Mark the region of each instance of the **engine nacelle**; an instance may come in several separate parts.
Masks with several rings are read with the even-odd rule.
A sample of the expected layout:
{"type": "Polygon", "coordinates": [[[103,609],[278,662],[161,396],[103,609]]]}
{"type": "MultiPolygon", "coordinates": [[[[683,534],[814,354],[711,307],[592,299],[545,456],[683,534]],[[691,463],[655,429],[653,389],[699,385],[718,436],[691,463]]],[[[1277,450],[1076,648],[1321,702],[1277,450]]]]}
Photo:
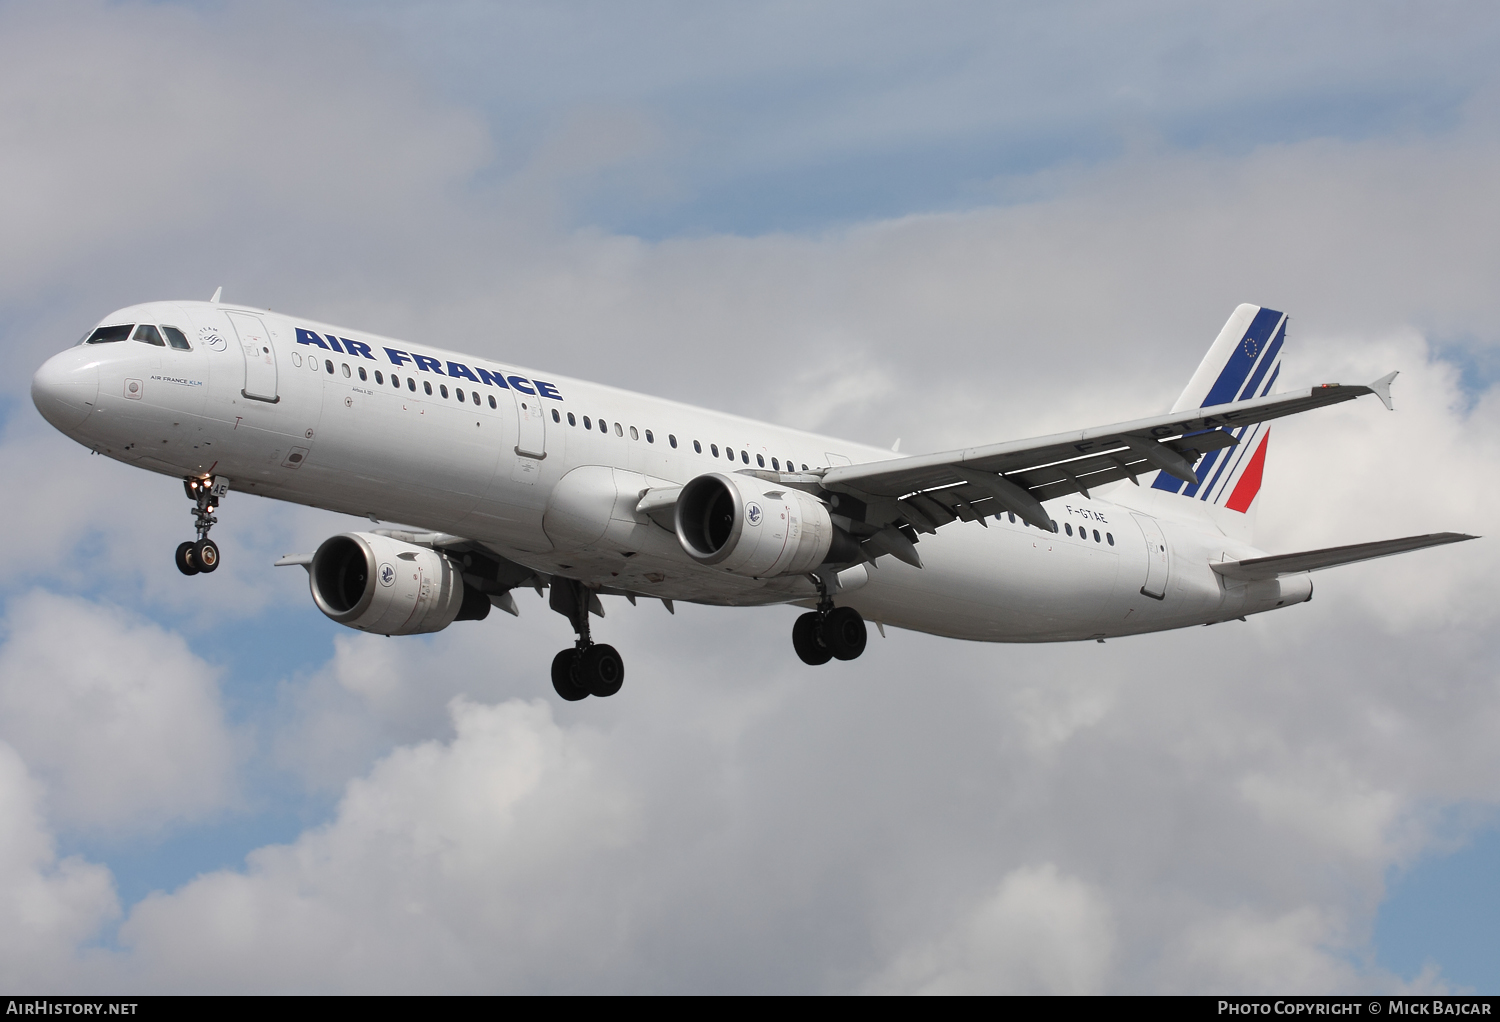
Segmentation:
{"type": "Polygon", "coordinates": [[[328,618],[352,628],[383,635],[405,635],[440,631],[456,620],[484,618],[491,606],[484,594],[465,586],[459,568],[442,552],[374,534],[344,533],[327,539],[314,554],[309,570],[311,594],[318,607],[328,618]]]}
{"type": "Polygon", "coordinates": [[[781,489],[753,477],[708,473],[688,481],[677,498],[674,519],[676,535],[686,553],[700,563],[719,566],[738,575],[759,578],[806,573],[833,558],[850,561],[859,559],[856,541],[834,526],[825,505],[812,495],[793,488],[781,489]]]}

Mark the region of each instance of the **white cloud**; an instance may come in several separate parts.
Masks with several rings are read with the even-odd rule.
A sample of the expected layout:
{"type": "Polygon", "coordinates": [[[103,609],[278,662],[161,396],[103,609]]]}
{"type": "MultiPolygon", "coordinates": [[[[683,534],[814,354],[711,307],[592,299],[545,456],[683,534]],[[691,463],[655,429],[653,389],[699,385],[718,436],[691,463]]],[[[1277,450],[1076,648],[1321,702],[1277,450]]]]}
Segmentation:
{"type": "Polygon", "coordinates": [[[0,737],[12,744],[46,785],[51,817],[75,828],[133,831],[222,808],[234,798],[238,737],[226,726],[217,688],[218,670],[191,653],[182,638],[150,623],[83,600],[35,590],[12,600],[6,624],[9,634],[0,655],[0,737]]]}
{"type": "Polygon", "coordinates": [[[873,992],[943,994],[1094,994],[1103,992],[1110,973],[1114,939],[1111,915],[1101,896],[1076,879],[1061,874],[1053,863],[1015,869],[950,934],[930,944],[903,953],[872,985],[873,992]]]}
{"type": "Polygon", "coordinates": [[[288,845],[255,851],[245,872],[212,872],[170,895],[154,895],[136,907],[119,934],[142,981],[162,988],[208,990],[481,990],[539,986],[566,990],[627,951],[614,906],[617,896],[594,870],[597,859],[638,836],[639,822],[632,798],[595,760],[589,735],[559,728],[546,705],[514,702],[488,707],[458,701],[452,707],[456,738],[398,749],[350,786],[333,821],[288,845]]]}
{"type": "Polygon", "coordinates": [[[0,920],[0,983],[11,990],[58,991],[79,989],[79,974],[87,959],[100,957],[82,950],[120,912],[109,870],[74,855],[60,860],[42,817],[42,792],[13,748],[0,741],[0,920]]]}

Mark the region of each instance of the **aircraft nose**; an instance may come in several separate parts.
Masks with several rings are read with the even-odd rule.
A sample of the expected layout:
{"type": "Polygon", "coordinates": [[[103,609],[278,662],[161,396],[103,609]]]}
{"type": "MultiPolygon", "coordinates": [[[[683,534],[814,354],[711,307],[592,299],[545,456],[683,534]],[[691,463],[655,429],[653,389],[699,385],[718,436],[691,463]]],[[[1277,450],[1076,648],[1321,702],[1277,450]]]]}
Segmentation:
{"type": "Polygon", "coordinates": [[[66,433],[80,426],[94,409],[97,402],[99,383],[98,363],[92,352],[74,348],[57,354],[46,361],[34,375],[31,386],[32,399],[38,410],[49,423],[66,433]]]}

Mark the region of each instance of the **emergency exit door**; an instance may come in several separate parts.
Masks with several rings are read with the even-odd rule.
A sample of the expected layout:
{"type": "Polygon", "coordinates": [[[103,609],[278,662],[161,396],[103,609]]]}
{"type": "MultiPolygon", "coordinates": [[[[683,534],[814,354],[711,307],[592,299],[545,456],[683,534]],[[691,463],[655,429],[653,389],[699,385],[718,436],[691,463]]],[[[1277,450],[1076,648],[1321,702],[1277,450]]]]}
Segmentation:
{"type": "Polygon", "coordinates": [[[534,482],[539,475],[540,463],[546,456],[546,440],[545,411],[538,396],[512,389],[517,415],[517,441],[513,450],[516,456],[512,478],[524,482],[534,482]]]}
{"type": "Polygon", "coordinates": [[[1143,595],[1160,600],[1164,599],[1169,575],[1169,555],[1167,550],[1165,537],[1159,524],[1155,518],[1141,514],[1131,513],[1142,533],[1145,541],[1147,557],[1146,566],[1146,577],[1140,591],[1143,595]]]}

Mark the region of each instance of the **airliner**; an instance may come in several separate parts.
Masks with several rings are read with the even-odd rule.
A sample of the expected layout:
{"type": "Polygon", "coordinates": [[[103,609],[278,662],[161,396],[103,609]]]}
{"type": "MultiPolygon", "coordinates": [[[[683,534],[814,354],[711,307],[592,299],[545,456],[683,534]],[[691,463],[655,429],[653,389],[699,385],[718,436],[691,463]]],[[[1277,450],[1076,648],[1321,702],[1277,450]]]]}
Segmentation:
{"type": "Polygon", "coordinates": [[[117,310],[36,370],[31,389],[34,405],[53,426],[93,452],[182,481],[197,533],[175,550],[176,566],[187,576],[212,573],[221,561],[210,531],[232,490],[333,510],[389,527],[344,532],[275,564],[303,566],[316,608],[340,625],[387,636],[429,633],[500,610],[518,615],[513,589],[531,587],[570,622],[578,640],[552,661],[552,687],[566,701],[614,695],[624,683],[624,662],[613,646],[593,641],[590,618],[605,615],[601,596],[732,606],[797,605],[792,648],[808,666],[858,658],[867,646],[866,622],[963,639],[996,642],[1089,641],[1233,620],[1309,601],[1314,570],[1477,537],[1447,532],[1275,555],[1254,546],[1254,527],[1272,420],[1372,394],[1390,410],[1393,372],[1370,383],[1277,391],[1289,319],[1283,313],[1245,303],[1234,311],[1169,412],[1058,434],[911,456],[448,350],[221,301],[222,288],[208,301],[156,301],[117,310]]]}

